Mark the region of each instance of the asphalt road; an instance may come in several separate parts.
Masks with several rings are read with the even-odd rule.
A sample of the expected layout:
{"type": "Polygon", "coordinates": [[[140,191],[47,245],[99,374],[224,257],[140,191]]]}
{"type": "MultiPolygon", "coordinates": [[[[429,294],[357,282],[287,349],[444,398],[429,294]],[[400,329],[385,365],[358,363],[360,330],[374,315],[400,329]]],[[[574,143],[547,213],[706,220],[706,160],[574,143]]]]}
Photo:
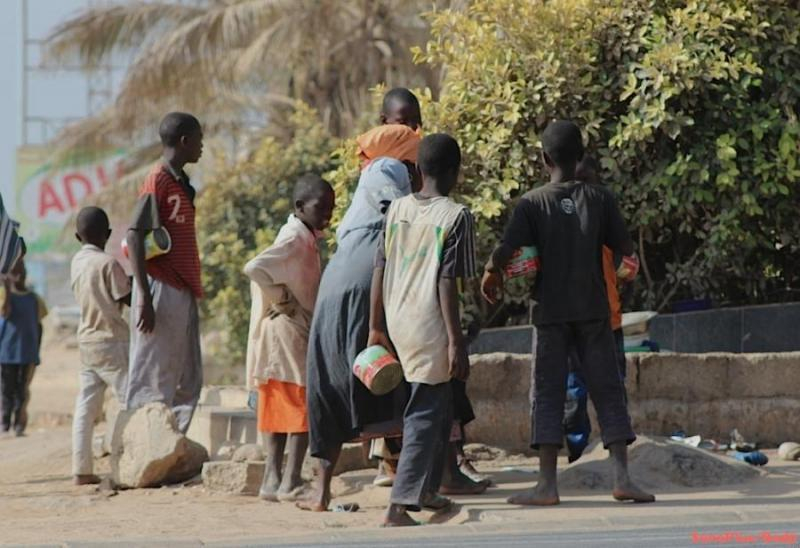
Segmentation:
{"type": "Polygon", "coordinates": [[[529,546],[559,546],[603,548],[638,547],[720,546],[800,546],[800,515],[797,521],[791,522],[771,522],[739,524],[726,526],[715,525],[707,528],[687,527],[675,527],[652,529],[603,530],[588,532],[540,533],[532,532],[454,532],[446,537],[439,535],[417,535],[408,539],[380,539],[372,534],[369,538],[346,540],[342,538],[329,542],[317,540],[306,543],[275,543],[273,539],[264,543],[247,544],[247,546],[279,546],[283,548],[315,546],[357,548],[378,546],[382,548],[419,547],[443,548],[488,547],[497,548],[529,546]],[[727,539],[722,534],[739,532],[740,536],[727,539]],[[765,532],[772,535],[769,539],[760,535],[765,532]],[[697,533],[705,536],[696,537],[697,533]]]}

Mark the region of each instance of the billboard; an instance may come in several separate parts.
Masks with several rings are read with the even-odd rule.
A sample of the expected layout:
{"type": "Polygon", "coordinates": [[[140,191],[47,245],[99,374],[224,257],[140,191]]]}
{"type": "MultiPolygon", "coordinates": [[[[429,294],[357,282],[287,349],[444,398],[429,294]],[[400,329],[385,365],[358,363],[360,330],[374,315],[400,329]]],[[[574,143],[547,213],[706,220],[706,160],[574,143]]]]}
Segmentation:
{"type": "Polygon", "coordinates": [[[122,171],[123,151],[114,151],[100,157],[77,158],[61,165],[52,165],[50,156],[51,151],[44,147],[26,147],[18,149],[15,189],[16,201],[15,219],[21,223],[20,232],[25,239],[30,255],[70,252],[76,247],[72,238],[63,238],[65,224],[86,198],[97,193],[117,180],[122,171]]]}

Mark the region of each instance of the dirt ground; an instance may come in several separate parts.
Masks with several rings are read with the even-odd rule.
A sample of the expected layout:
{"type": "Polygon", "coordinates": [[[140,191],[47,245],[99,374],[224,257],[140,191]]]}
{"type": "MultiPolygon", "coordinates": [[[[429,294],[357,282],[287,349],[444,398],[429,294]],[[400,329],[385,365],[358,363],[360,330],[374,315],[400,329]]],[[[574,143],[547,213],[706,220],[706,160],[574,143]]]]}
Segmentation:
{"type": "MultiPolygon", "coordinates": [[[[96,491],[93,486],[75,487],[70,482],[70,416],[77,385],[77,351],[61,340],[49,343],[33,384],[31,406],[32,422],[27,438],[0,438],[0,544],[125,540],[150,545],[162,545],[177,541],[242,541],[269,538],[287,541],[296,535],[355,532],[377,527],[388,498],[388,489],[372,487],[373,471],[352,472],[336,480],[337,502],[359,502],[362,511],[350,514],[340,513],[308,514],[288,504],[266,503],[255,498],[208,493],[201,484],[109,493],[96,491]]],[[[653,505],[626,505],[613,502],[608,494],[591,491],[562,493],[562,506],[544,509],[510,507],[504,501],[509,494],[535,482],[536,459],[515,458],[479,463],[479,469],[492,475],[497,485],[482,496],[457,498],[458,504],[453,512],[444,516],[423,515],[422,520],[462,527],[488,527],[538,524],[541,531],[552,530],[570,522],[571,527],[638,527],[663,523],[665,519],[680,521],[726,519],[744,524],[755,515],[763,519],[795,519],[800,513],[800,464],[779,462],[772,451],[767,475],[745,484],[708,489],[687,489],[658,493],[659,502],[653,505]]],[[[96,463],[100,473],[108,470],[107,459],[96,463]]]]}

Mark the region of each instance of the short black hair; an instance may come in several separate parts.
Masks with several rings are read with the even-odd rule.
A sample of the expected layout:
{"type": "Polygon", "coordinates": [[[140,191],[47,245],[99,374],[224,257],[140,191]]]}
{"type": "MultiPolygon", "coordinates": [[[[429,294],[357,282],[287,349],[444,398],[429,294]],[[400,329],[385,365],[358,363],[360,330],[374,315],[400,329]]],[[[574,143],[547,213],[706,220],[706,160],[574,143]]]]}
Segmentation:
{"type": "Polygon", "coordinates": [[[172,147],[177,145],[181,138],[190,135],[192,132],[201,130],[201,125],[198,119],[192,114],[181,112],[169,112],[162,120],[159,127],[159,133],[160,139],[163,145],[172,147]]]}
{"type": "Polygon", "coordinates": [[[386,92],[383,98],[382,109],[382,113],[387,113],[392,103],[397,102],[414,107],[418,112],[420,109],[419,101],[415,94],[408,89],[403,87],[397,87],[386,92]]]}
{"type": "Polygon", "coordinates": [[[294,185],[293,194],[293,203],[300,201],[306,202],[312,199],[321,197],[328,192],[333,193],[333,189],[331,185],[319,175],[312,173],[307,173],[300,176],[294,185]]]}
{"type": "Polygon", "coordinates": [[[444,176],[458,169],[461,163],[461,153],[460,148],[456,140],[448,134],[440,133],[434,133],[424,137],[421,141],[418,151],[418,165],[421,172],[425,175],[437,178],[444,176]]]}
{"type": "Polygon", "coordinates": [[[580,128],[574,122],[566,120],[556,120],[548,125],[542,134],[541,140],[544,151],[551,160],[559,167],[573,166],[582,159],[584,150],[580,128]]]}
{"type": "Polygon", "coordinates": [[[76,220],[76,230],[82,241],[87,242],[93,242],[107,238],[110,225],[109,219],[105,211],[99,207],[89,206],[81,209],[76,220]]]}

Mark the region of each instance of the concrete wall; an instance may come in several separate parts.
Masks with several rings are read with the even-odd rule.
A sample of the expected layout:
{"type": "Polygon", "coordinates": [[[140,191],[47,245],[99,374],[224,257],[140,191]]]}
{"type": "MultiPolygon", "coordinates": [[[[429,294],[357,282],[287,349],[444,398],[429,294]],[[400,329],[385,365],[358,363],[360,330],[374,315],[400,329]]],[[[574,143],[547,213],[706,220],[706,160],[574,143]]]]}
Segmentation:
{"type": "MultiPolygon", "coordinates": [[[[627,387],[629,398],[629,409],[636,431],[648,434],[667,435],[680,428],[690,435],[698,434],[727,443],[731,429],[737,428],[747,439],[771,446],[800,438],[800,352],[766,354],[711,353],[707,354],[629,354],[627,387]]],[[[467,388],[478,418],[467,427],[469,440],[502,447],[511,451],[528,451],[530,424],[531,356],[522,354],[495,353],[472,356],[473,369],[467,388]]],[[[594,436],[599,433],[595,421],[594,436]]]]}
{"type": "MultiPolygon", "coordinates": [[[[779,304],[716,309],[676,314],[662,314],[652,319],[649,325],[650,338],[659,344],[662,349],[685,353],[728,352],[739,353],[800,351],[800,303],[783,303],[779,304]]],[[[473,354],[498,352],[531,353],[533,326],[528,325],[515,327],[484,329],[470,347],[473,354]]]]}

